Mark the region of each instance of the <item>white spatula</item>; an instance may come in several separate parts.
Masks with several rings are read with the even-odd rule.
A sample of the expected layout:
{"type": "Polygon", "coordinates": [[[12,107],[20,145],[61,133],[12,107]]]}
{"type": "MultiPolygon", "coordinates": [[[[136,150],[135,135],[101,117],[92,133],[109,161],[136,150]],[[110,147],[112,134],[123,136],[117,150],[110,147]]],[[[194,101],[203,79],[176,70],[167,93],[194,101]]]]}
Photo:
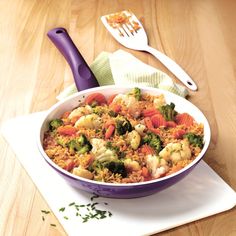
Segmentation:
{"type": "Polygon", "coordinates": [[[145,51],[149,52],[154,56],[174,74],[182,83],[192,90],[197,90],[197,87],[195,83],[185,71],[174,61],[164,54],[148,45],[148,40],[147,35],[143,27],[140,22],[134,14],[130,11],[121,11],[123,12],[114,13],[106,15],[101,17],[101,21],[102,21],[104,25],[112,35],[119,43],[128,48],[136,50],[145,51]]]}

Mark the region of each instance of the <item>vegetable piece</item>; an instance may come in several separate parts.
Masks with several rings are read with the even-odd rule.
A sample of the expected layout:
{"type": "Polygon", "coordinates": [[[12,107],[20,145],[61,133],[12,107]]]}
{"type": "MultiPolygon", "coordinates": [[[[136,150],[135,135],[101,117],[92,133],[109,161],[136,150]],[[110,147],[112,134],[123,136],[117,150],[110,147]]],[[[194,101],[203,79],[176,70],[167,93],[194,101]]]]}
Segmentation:
{"type": "Polygon", "coordinates": [[[73,170],[73,174],[74,174],[83,178],[89,179],[93,179],[93,173],[92,173],[88,170],[80,166],[78,168],[74,168],[73,170]]]}
{"type": "Polygon", "coordinates": [[[176,127],[178,125],[173,121],[166,121],[166,126],[172,128],[176,127]]]}
{"type": "Polygon", "coordinates": [[[129,95],[133,95],[134,96],[136,100],[140,101],[141,99],[141,90],[138,88],[137,87],[133,88],[130,92],[129,95]]]}
{"type": "Polygon", "coordinates": [[[127,132],[128,132],[132,131],[132,127],[131,124],[128,119],[121,117],[120,117],[116,119],[116,130],[119,135],[123,135],[127,132]]]}
{"type": "Polygon", "coordinates": [[[160,135],[160,129],[158,128],[153,128],[149,130],[151,131],[151,132],[157,135],[160,135]]]}
{"type": "Polygon", "coordinates": [[[141,138],[139,134],[136,130],[132,130],[134,131],[129,132],[127,136],[127,140],[129,144],[130,142],[130,146],[132,147],[133,150],[139,149],[138,148],[140,144],[141,138]]]}
{"type": "Polygon", "coordinates": [[[68,171],[71,171],[74,167],[75,164],[73,160],[69,159],[65,161],[65,166],[62,168],[68,171]]]}
{"type": "Polygon", "coordinates": [[[122,106],[118,104],[112,104],[111,106],[111,110],[116,113],[120,112],[122,108],[122,106]]]}
{"type": "Polygon", "coordinates": [[[134,125],[136,126],[134,127],[137,132],[142,136],[146,135],[144,133],[145,128],[146,130],[146,126],[142,124],[136,124],[138,125],[134,125]]]}
{"type": "Polygon", "coordinates": [[[118,113],[117,113],[112,110],[111,109],[108,113],[109,116],[113,117],[117,117],[118,113]]]}
{"type": "Polygon", "coordinates": [[[124,163],[121,161],[112,161],[107,163],[106,162],[105,167],[109,169],[109,171],[110,171],[115,174],[120,174],[123,178],[127,176],[127,171],[126,171],[124,163]]]}
{"type": "Polygon", "coordinates": [[[85,100],[85,104],[89,105],[94,106],[105,104],[107,103],[106,99],[104,95],[100,93],[94,93],[89,95],[88,95],[85,100]]]}
{"type": "Polygon", "coordinates": [[[96,114],[87,114],[89,115],[85,115],[79,118],[79,120],[75,123],[75,127],[79,127],[80,129],[80,127],[92,129],[97,129],[101,127],[102,123],[101,118],[96,114]]]}
{"type": "Polygon", "coordinates": [[[159,136],[153,133],[148,133],[143,137],[142,141],[144,144],[148,144],[149,145],[158,153],[160,152],[162,148],[162,144],[161,140],[159,136]]]}
{"type": "Polygon", "coordinates": [[[161,114],[160,113],[157,109],[153,107],[154,108],[148,108],[142,111],[142,116],[146,117],[150,117],[157,114],[161,114]]]}
{"type": "Polygon", "coordinates": [[[93,111],[92,107],[89,105],[84,106],[78,107],[72,110],[68,117],[71,121],[74,117],[80,117],[86,115],[91,114],[93,111]]]}
{"type": "Polygon", "coordinates": [[[107,120],[104,124],[103,127],[105,129],[107,129],[110,125],[114,125],[115,127],[115,121],[112,119],[107,120]]]}
{"type": "Polygon", "coordinates": [[[146,155],[152,154],[151,155],[155,154],[155,153],[154,149],[150,146],[146,144],[144,144],[143,146],[142,144],[141,151],[142,153],[146,155]]]}
{"type": "Polygon", "coordinates": [[[166,127],[166,122],[164,118],[161,114],[157,114],[151,117],[151,121],[153,125],[155,128],[162,127],[166,127]]]}
{"type": "Polygon", "coordinates": [[[193,117],[187,113],[183,113],[181,114],[177,114],[175,118],[176,123],[179,125],[184,125],[189,126],[193,125],[194,121],[193,117]]]}
{"type": "Polygon", "coordinates": [[[151,177],[150,176],[150,174],[147,167],[142,167],[142,171],[141,175],[145,178],[151,177]]]}
{"type": "Polygon", "coordinates": [[[176,143],[168,143],[165,147],[159,154],[159,156],[167,161],[170,160],[175,164],[179,162],[181,160],[189,160],[191,157],[191,150],[189,146],[189,142],[186,140],[181,140],[180,142],[176,143]]]}
{"type": "Polygon", "coordinates": [[[114,125],[110,125],[106,131],[105,135],[105,139],[109,139],[112,135],[114,133],[115,127],[114,125]]]}
{"type": "Polygon", "coordinates": [[[57,132],[62,135],[68,135],[70,136],[76,133],[77,131],[78,130],[74,127],[70,125],[64,125],[66,126],[61,126],[57,128],[57,132]]]}
{"type": "Polygon", "coordinates": [[[73,117],[70,121],[70,123],[74,125],[79,119],[81,116],[77,116],[73,117]]]}
{"type": "Polygon", "coordinates": [[[173,135],[174,137],[174,138],[178,139],[182,139],[184,134],[186,133],[186,131],[182,129],[178,130],[176,130],[173,135]]]}
{"type": "Polygon", "coordinates": [[[125,167],[128,172],[139,171],[141,169],[140,165],[137,161],[133,160],[132,160],[129,158],[128,158],[124,160],[124,163],[125,167]]]}
{"type": "Polygon", "coordinates": [[[175,104],[173,103],[169,103],[171,104],[164,105],[159,108],[160,111],[166,121],[173,121],[175,117],[177,114],[177,112],[173,109],[175,108],[175,104]]]}
{"type": "Polygon", "coordinates": [[[153,124],[150,118],[151,117],[145,117],[144,120],[145,124],[147,128],[147,129],[152,130],[150,129],[154,128],[153,124]]]}
{"type": "Polygon", "coordinates": [[[154,178],[158,178],[164,175],[165,175],[169,168],[166,161],[158,156],[154,155],[148,155],[146,159],[146,165],[149,171],[151,176],[154,178]]]}
{"type": "Polygon", "coordinates": [[[67,145],[69,149],[70,152],[72,153],[77,152],[79,154],[83,154],[90,151],[92,149],[92,145],[90,143],[87,139],[85,135],[82,134],[80,137],[70,140],[67,145]]]}
{"type": "Polygon", "coordinates": [[[49,126],[50,131],[52,131],[63,125],[63,121],[60,119],[54,119],[50,121],[49,126]]]}
{"type": "Polygon", "coordinates": [[[187,138],[190,144],[191,144],[196,147],[203,148],[203,137],[199,135],[197,135],[193,133],[188,133],[184,135],[184,138],[187,138]]]}

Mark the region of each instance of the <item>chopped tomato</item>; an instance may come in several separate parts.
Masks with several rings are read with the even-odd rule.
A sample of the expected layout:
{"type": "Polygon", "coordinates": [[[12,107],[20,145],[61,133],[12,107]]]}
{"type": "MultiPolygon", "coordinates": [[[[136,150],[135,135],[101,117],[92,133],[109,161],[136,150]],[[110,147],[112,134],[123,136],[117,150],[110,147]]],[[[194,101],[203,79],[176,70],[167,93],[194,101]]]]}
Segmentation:
{"type": "Polygon", "coordinates": [[[115,112],[117,113],[121,111],[122,107],[121,105],[117,104],[112,104],[112,105],[111,109],[115,112]]]}
{"type": "Polygon", "coordinates": [[[150,154],[152,154],[150,155],[155,154],[155,152],[153,148],[146,144],[144,144],[143,146],[142,144],[141,151],[142,153],[146,155],[150,154]]]}
{"type": "Polygon", "coordinates": [[[184,125],[189,126],[193,125],[194,121],[193,117],[187,113],[183,113],[181,114],[177,114],[175,118],[176,123],[179,125],[184,125]]]}
{"type": "Polygon", "coordinates": [[[155,128],[162,127],[166,127],[166,122],[164,118],[161,114],[155,114],[157,115],[153,115],[151,118],[151,121],[153,125],[155,128]]]}
{"type": "Polygon", "coordinates": [[[152,128],[149,130],[155,134],[160,135],[160,129],[158,128],[152,128]]]}
{"type": "Polygon", "coordinates": [[[142,167],[142,175],[144,178],[148,178],[150,175],[150,174],[147,167],[142,167]]]}
{"type": "Polygon", "coordinates": [[[146,126],[149,130],[153,128],[154,128],[153,124],[150,118],[151,117],[145,117],[144,120],[146,126]]]}
{"type": "Polygon", "coordinates": [[[94,93],[89,95],[88,95],[85,100],[85,102],[87,105],[91,105],[95,104],[100,105],[105,104],[107,103],[106,99],[104,95],[100,93],[94,93]]]}
{"type": "Polygon", "coordinates": [[[167,128],[168,127],[169,127],[173,128],[177,126],[177,124],[173,121],[166,121],[167,128]]]}
{"type": "Polygon", "coordinates": [[[57,132],[62,135],[72,135],[76,133],[77,129],[73,126],[69,125],[64,125],[66,126],[61,126],[57,128],[57,132]]]}
{"type": "Polygon", "coordinates": [[[174,133],[174,135],[173,135],[175,139],[182,139],[184,134],[186,133],[186,131],[182,129],[178,130],[177,129],[174,133]]]}
{"type": "Polygon", "coordinates": [[[68,170],[66,171],[70,171],[74,168],[74,164],[75,164],[73,160],[69,159],[65,160],[65,165],[63,169],[68,170]]]}
{"type": "Polygon", "coordinates": [[[157,109],[153,107],[154,108],[148,108],[142,111],[142,116],[146,117],[150,117],[156,114],[160,114],[160,113],[157,109]]]}

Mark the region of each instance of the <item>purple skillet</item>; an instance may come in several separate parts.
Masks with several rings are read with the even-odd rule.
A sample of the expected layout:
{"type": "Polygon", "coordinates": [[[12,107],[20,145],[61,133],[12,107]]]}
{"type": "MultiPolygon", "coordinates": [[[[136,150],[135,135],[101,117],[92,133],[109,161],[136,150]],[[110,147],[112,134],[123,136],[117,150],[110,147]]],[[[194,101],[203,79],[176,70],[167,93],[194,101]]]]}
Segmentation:
{"type": "MultiPolygon", "coordinates": [[[[48,31],[48,36],[63,55],[69,64],[71,68],[77,88],[80,92],[67,99],[64,101],[54,105],[48,112],[41,126],[38,137],[38,146],[42,155],[49,165],[54,168],[57,172],[67,180],[69,184],[79,189],[96,194],[100,196],[115,198],[132,198],[141,197],[153,194],[162,190],[176,183],[188,174],[197,164],[202,158],[208,147],[210,140],[210,129],[207,121],[203,114],[199,111],[204,118],[206,125],[208,137],[204,146],[204,149],[197,159],[190,165],[172,176],[168,176],[164,178],[141,183],[127,184],[112,184],[93,181],[76,176],[64,170],[51,161],[44,151],[42,145],[42,139],[44,131],[47,129],[48,121],[59,112],[61,107],[67,107],[71,106],[71,103],[75,103],[79,98],[98,90],[101,92],[108,92],[106,91],[114,92],[119,91],[120,88],[115,86],[99,87],[102,89],[94,88],[99,86],[98,82],[87,64],[81,55],[65,29],[63,28],[56,28],[48,31]]],[[[163,93],[178,100],[182,100],[184,103],[189,104],[191,103],[182,98],[169,92],[163,91],[163,93]]],[[[149,88],[146,91],[157,91],[159,89],[149,88]]],[[[129,89],[128,87],[123,89],[129,89]]]]}
{"type": "Polygon", "coordinates": [[[50,30],[47,35],[55,45],[65,58],[68,63],[69,64],[72,71],[75,83],[78,90],[79,91],[95,87],[98,87],[99,85],[94,75],[87,64],[75,45],[65,29],[63,28],[55,28],[51,30],[50,30]]]}

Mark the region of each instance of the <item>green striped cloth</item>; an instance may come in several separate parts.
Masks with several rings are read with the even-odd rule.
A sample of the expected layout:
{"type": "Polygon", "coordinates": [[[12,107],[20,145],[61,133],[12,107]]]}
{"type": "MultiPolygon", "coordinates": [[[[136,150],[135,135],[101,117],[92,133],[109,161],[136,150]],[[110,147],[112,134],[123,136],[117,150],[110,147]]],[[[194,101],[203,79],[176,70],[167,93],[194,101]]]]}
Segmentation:
{"type": "MultiPolygon", "coordinates": [[[[98,81],[100,86],[111,85],[123,85],[146,86],[158,88],[170,91],[180,96],[185,97],[188,95],[188,90],[184,87],[178,84],[174,83],[172,79],[168,75],[161,71],[144,63],[129,53],[122,50],[119,50],[113,53],[101,52],[90,66],[90,67],[96,77],[98,81]]],[[[74,83],[58,95],[57,99],[60,100],[78,91],[77,90],[74,83]]]]}

